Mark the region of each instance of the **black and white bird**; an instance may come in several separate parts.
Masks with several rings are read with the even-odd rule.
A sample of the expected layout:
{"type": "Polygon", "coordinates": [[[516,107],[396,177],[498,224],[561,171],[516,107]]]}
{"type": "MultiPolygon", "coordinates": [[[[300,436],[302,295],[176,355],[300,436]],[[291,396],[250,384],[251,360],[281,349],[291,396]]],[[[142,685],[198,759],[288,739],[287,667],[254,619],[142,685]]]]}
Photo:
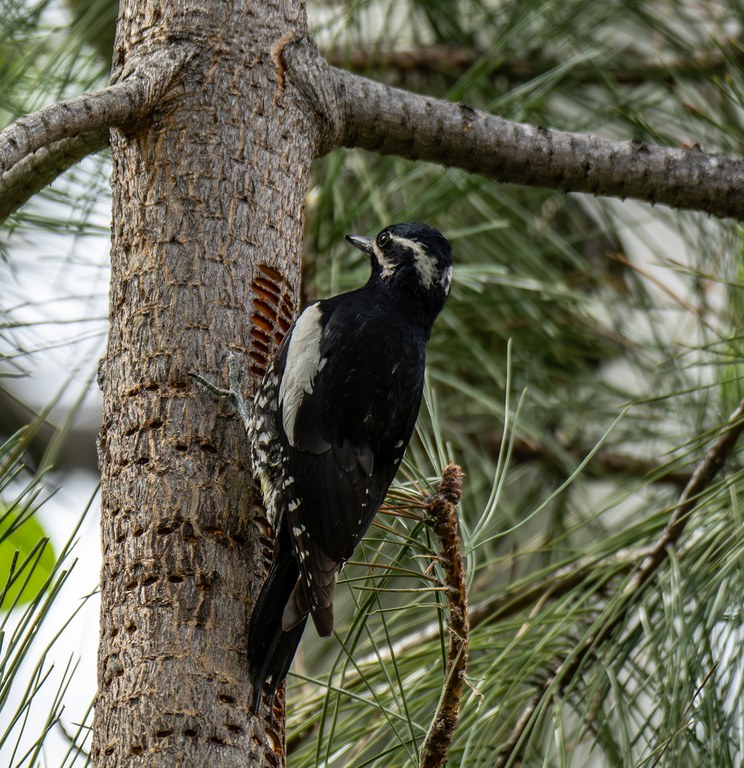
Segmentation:
{"type": "Polygon", "coordinates": [[[260,480],[266,511],[275,532],[274,562],[254,608],[249,629],[249,653],[253,684],[253,706],[257,712],[264,683],[270,681],[270,701],[287,673],[309,615],[321,637],[333,631],[333,596],[338,574],[369,527],[395,475],[412,434],[422,398],[426,342],[450,291],[452,264],[450,244],[440,232],[423,223],[401,223],[384,228],[375,239],[348,235],[346,240],[371,257],[371,277],[362,288],[310,304],[290,328],[255,395],[252,411],[245,413],[255,472],[260,480]]]}

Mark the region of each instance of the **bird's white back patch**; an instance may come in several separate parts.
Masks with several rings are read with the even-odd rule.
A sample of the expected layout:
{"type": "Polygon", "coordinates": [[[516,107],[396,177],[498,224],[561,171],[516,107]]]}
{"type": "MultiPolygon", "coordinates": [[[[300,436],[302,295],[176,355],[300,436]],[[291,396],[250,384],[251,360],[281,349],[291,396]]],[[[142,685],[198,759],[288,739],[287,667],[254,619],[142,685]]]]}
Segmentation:
{"type": "Polygon", "coordinates": [[[437,277],[437,269],[433,260],[428,256],[426,251],[422,244],[415,240],[410,239],[391,234],[390,237],[394,242],[410,251],[413,255],[414,265],[418,273],[420,281],[425,288],[430,289],[437,277]]]}
{"type": "Polygon", "coordinates": [[[304,394],[312,393],[316,374],[324,366],[320,354],[320,344],[322,332],[321,311],[318,302],[307,308],[297,320],[290,339],[284,372],[279,390],[279,404],[283,412],[282,420],[285,433],[291,445],[296,445],[296,437],[294,433],[298,407],[304,394]]]}

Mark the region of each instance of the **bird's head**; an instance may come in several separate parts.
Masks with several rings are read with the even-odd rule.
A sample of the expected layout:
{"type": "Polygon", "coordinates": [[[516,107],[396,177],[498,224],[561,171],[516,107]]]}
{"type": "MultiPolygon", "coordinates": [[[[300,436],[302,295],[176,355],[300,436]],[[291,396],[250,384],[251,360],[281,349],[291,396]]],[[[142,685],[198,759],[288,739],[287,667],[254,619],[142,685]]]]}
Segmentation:
{"type": "Polygon", "coordinates": [[[452,254],[450,244],[439,231],[424,223],[401,223],[386,227],[374,238],[347,235],[346,239],[357,248],[370,256],[373,273],[372,280],[378,280],[429,300],[441,308],[450,290],[452,271],[452,254]]]}

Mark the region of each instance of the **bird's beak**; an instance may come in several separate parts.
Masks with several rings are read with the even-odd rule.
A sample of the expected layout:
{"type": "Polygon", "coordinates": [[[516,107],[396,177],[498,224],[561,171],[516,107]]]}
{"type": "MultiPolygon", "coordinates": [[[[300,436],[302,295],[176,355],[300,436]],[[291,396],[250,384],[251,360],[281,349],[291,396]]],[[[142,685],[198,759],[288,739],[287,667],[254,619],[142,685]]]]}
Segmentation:
{"type": "Polygon", "coordinates": [[[345,239],[356,248],[371,256],[374,255],[374,250],[373,246],[374,242],[374,238],[370,238],[353,235],[346,235],[345,239]]]}

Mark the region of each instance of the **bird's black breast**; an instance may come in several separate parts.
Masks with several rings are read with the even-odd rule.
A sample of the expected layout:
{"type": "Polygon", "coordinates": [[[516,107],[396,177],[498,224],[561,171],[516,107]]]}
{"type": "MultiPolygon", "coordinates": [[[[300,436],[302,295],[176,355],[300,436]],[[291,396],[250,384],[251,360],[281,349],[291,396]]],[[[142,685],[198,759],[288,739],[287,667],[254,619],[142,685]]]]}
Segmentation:
{"type": "Polygon", "coordinates": [[[318,375],[318,387],[323,393],[323,428],[331,440],[342,438],[357,442],[367,442],[378,452],[389,448],[403,436],[418,411],[424,374],[425,339],[420,331],[396,313],[375,307],[365,315],[356,307],[341,306],[334,313],[327,325],[320,354],[328,360],[318,375]]]}

